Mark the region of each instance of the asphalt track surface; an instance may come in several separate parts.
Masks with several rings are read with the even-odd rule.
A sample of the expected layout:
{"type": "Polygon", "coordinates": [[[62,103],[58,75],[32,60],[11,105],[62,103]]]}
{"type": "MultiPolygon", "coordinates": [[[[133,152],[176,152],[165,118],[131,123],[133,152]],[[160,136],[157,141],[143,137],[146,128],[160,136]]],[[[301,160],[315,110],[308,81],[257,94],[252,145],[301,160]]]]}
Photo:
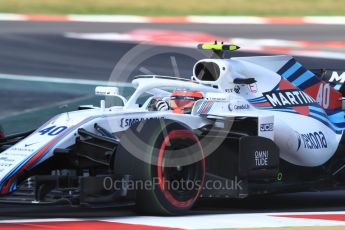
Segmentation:
{"type": "MultiPolygon", "coordinates": [[[[117,43],[113,42],[81,40],[65,38],[62,34],[66,32],[126,32],[136,29],[148,28],[155,29],[197,31],[221,36],[253,38],[278,38],[296,40],[345,40],[345,26],[307,25],[226,25],[217,25],[153,24],[123,24],[101,23],[92,23],[32,22],[0,22],[0,72],[4,73],[72,78],[107,80],[119,59],[129,50],[135,46],[131,43],[117,43]]],[[[146,67],[156,74],[173,75],[168,52],[164,58],[157,56],[149,60],[146,67]]],[[[307,68],[345,68],[344,61],[300,57],[298,58],[307,68]]],[[[190,76],[194,60],[177,57],[181,75],[190,76]]],[[[255,55],[254,53],[236,52],[233,56],[255,55]]],[[[176,48],[177,51],[186,48],[176,48]]]]}
{"type": "MultiPolygon", "coordinates": [[[[230,199],[203,200],[199,201],[193,209],[187,215],[229,214],[244,213],[288,212],[331,211],[344,211],[345,197],[345,191],[332,191],[328,192],[300,193],[291,194],[273,195],[247,198],[242,200],[230,199]]],[[[132,207],[120,208],[99,208],[95,209],[87,208],[64,206],[11,205],[0,205],[0,220],[30,218],[99,218],[114,217],[135,216],[137,214],[132,207]]]]}
{"type": "Polygon", "coordinates": [[[98,33],[105,32],[127,32],[130,30],[141,28],[146,28],[166,30],[171,30],[194,31],[205,32],[219,36],[232,37],[259,38],[278,38],[290,40],[309,40],[320,41],[344,39],[345,35],[344,25],[281,25],[277,24],[273,25],[249,25],[217,25],[195,24],[152,24],[130,23],[120,24],[122,23],[100,23],[64,22],[36,22],[32,21],[26,22],[4,22],[0,22],[0,34],[18,33],[29,34],[60,34],[64,32],[78,32],[89,33],[94,32],[98,33]]]}
{"type": "MultiPolygon", "coordinates": [[[[101,80],[108,80],[114,66],[122,56],[136,44],[67,39],[61,35],[65,32],[125,32],[133,29],[145,27],[161,29],[171,29],[200,31],[223,36],[255,38],[271,38],[317,40],[340,40],[345,39],[345,30],[343,26],[302,25],[244,25],[220,26],[208,25],[172,25],[160,24],[152,25],[96,23],[20,22],[0,22],[0,73],[53,77],[101,80]]],[[[345,191],[308,193],[301,193],[248,198],[244,200],[231,200],[201,201],[190,214],[201,214],[267,212],[345,210],[345,191]]],[[[98,217],[111,217],[136,215],[131,209],[88,209],[65,207],[47,207],[8,205],[0,205],[0,219],[25,218],[32,218],[85,217],[89,218],[98,217]]],[[[147,62],[145,67],[156,74],[172,75],[173,71],[169,60],[170,54],[166,53],[162,56],[156,56],[147,62]]],[[[307,68],[334,68],[341,69],[344,65],[344,61],[300,57],[298,58],[307,68]]],[[[176,58],[178,63],[181,75],[189,76],[194,60],[181,56],[176,58]]],[[[232,55],[236,56],[254,55],[250,53],[237,52],[232,55]]],[[[10,94],[3,94],[2,97],[10,97],[10,94]]]]}

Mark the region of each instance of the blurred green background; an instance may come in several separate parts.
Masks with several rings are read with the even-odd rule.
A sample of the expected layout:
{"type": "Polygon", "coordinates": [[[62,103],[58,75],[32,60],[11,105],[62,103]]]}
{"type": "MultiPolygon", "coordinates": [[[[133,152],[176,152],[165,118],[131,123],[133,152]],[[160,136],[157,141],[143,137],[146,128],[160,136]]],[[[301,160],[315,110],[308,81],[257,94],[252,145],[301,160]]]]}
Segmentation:
{"type": "Polygon", "coordinates": [[[280,16],[322,15],[345,15],[345,0],[249,0],[157,0],[66,0],[2,0],[0,3],[0,12],[11,13],[44,14],[123,14],[146,15],[233,15],[280,16]]]}

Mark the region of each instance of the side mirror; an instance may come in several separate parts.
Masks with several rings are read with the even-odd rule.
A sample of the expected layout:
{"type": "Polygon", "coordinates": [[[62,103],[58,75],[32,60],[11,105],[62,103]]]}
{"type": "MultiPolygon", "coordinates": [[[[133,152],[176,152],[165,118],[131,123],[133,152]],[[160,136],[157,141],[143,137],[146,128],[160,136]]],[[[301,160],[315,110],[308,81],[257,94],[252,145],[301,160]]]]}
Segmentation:
{"type": "Polygon", "coordinates": [[[122,100],[123,104],[125,105],[127,103],[127,99],[119,94],[119,88],[117,87],[113,87],[97,86],[95,89],[95,95],[103,96],[107,96],[116,97],[122,100]]]}
{"type": "Polygon", "coordinates": [[[119,89],[116,87],[111,87],[97,86],[95,89],[95,95],[104,96],[117,96],[119,93],[119,89]]]}

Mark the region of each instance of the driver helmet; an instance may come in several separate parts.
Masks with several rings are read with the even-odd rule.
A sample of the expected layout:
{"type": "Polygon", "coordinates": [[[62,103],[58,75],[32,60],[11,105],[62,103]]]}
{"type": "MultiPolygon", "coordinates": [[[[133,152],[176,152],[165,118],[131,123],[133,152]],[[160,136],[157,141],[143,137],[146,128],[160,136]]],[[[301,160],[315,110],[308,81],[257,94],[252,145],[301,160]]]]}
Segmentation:
{"type": "Polygon", "coordinates": [[[203,99],[203,94],[199,91],[178,90],[176,90],[171,94],[170,101],[170,106],[173,112],[183,114],[190,114],[194,105],[197,100],[203,99]]]}

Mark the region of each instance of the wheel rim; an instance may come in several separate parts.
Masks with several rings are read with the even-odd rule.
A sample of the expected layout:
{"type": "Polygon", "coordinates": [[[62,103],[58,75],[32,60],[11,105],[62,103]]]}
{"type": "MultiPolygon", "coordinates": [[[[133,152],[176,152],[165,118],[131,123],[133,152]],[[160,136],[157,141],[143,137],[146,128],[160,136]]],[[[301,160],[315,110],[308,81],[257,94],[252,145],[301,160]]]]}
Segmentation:
{"type": "MultiPolygon", "coordinates": [[[[175,151],[169,151],[168,143],[174,143],[175,147],[178,142],[186,143],[186,139],[195,143],[198,147],[203,157],[203,152],[198,139],[191,131],[185,130],[174,130],[166,136],[161,146],[158,158],[157,171],[160,190],[161,190],[165,198],[173,205],[180,208],[188,207],[193,204],[195,200],[199,195],[203,187],[205,176],[205,161],[202,156],[201,160],[192,164],[183,166],[167,167],[166,160],[169,159],[169,154],[173,154],[175,151]]],[[[185,154],[189,154],[186,151],[185,154]]]]}

